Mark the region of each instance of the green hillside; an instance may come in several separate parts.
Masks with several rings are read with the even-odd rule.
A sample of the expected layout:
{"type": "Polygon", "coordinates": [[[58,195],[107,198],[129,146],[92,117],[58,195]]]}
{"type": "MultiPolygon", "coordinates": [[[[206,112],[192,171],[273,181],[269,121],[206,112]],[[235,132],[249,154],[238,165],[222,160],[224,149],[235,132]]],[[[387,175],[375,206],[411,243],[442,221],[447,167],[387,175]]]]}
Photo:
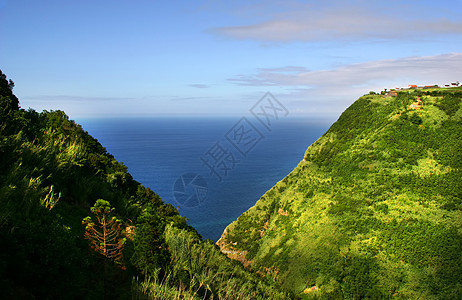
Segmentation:
{"type": "Polygon", "coordinates": [[[262,196],[256,204],[228,226],[218,244],[224,253],[242,262],[252,270],[278,282],[302,298],[339,299],[401,299],[462,299],[462,127],[461,88],[399,91],[396,97],[372,94],[361,97],[348,108],[323,136],[308,148],[303,159],[291,173],[262,196]]]}
{"type": "Polygon", "coordinates": [[[263,282],[257,275],[249,273],[240,264],[229,259],[210,241],[204,241],[172,205],[163,203],[159,196],[133,179],[124,165],[116,161],[101,144],[61,111],[46,111],[22,110],[13,91],[14,83],[0,71],[0,298],[7,299],[287,299],[288,295],[275,287],[273,282],[263,282]]]}

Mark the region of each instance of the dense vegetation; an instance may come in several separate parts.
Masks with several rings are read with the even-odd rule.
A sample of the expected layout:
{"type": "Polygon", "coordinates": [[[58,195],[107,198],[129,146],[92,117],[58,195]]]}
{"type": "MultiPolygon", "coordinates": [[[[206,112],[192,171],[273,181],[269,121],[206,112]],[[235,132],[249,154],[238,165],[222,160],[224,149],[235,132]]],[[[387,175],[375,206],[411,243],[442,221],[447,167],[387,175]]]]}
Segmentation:
{"type": "Polygon", "coordinates": [[[308,148],[304,158],[292,172],[270,190],[250,209],[229,226],[218,243],[225,253],[242,253],[238,258],[255,271],[266,274],[302,298],[339,299],[385,299],[389,298],[416,299],[462,299],[462,125],[462,88],[402,91],[395,97],[371,94],[363,96],[350,106],[321,138],[308,148]]]}
{"type": "Polygon", "coordinates": [[[45,111],[41,113],[20,108],[18,99],[13,94],[14,83],[0,71],[0,294],[7,299],[188,299],[285,299],[287,295],[273,287],[273,282],[265,282],[246,271],[240,264],[229,259],[210,241],[204,241],[171,204],[164,204],[157,194],[141,185],[132,178],[124,165],[116,161],[97,140],[92,137],[61,111],[45,111]]]}

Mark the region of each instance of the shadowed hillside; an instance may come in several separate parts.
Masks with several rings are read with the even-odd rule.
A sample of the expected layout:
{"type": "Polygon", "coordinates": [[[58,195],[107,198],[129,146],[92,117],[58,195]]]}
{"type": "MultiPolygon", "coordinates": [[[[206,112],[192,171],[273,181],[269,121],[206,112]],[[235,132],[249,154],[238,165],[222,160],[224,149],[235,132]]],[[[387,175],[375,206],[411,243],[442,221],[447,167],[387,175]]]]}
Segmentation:
{"type": "Polygon", "coordinates": [[[259,277],[246,271],[241,265],[229,259],[210,241],[204,241],[172,205],[163,203],[159,196],[133,179],[124,165],[116,161],[101,144],[61,111],[46,111],[39,113],[33,110],[20,109],[19,102],[13,93],[14,83],[0,72],[0,294],[2,299],[235,299],[287,299],[287,294],[274,287],[274,283],[261,281],[259,277]]]}

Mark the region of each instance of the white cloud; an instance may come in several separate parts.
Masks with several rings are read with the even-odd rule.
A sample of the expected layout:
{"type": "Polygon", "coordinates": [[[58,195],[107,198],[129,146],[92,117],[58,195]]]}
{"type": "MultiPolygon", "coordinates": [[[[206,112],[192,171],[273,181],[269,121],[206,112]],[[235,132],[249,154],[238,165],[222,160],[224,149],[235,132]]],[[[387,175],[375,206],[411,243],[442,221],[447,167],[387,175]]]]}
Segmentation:
{"type": "Polygon", "coordinates": [[[346,65],[333,69],[308,71],[302,67],[259,69],[257,74],[248,76],[240,75],[229,80],[236,84],[246,86],[274,87],[283,88],[287,92],[277,93],[278,97],[289,102],[289,110],[307,114],[329,114],[338,115],[357,98],[371,90],[379,91],[385,88],[405,87],[410,84],[426,85],[433,84],[443,84],[456,81],[462,81],[462,53],[452,53],[440,55],[421,57],[411,57],[396,59],[382,60],[346,65]]]}
{"type": "Polygon", "coordinates": [[[188,86],[201,89],[208,88],[211,86],[204,84],[191,84],[188,86]]]}
{"type": "Polygon", "coordinates": [[[259,70],[257,74],[248,76],[240,75],[229,80],[239,85],[256,86],[299,86],[310,87],[333,86],[354,86],[369,85],[375,82],[387,82],[395,84],[407,84],[410,79],[411,83],[426,83],[430,84],[447,82],[462,77],[462,53],[451,53],[434,56],[418,57],[411,57],[395,59],[372,61],[341,66],[335,69],[310,71],[300,67],[283,67],[279,69],[275,68],[267,69],[263,68],[259,70]]]}
{"type": "Polygon", "coordinates": [[[41,102],[45,101],[52,102],[64,102],[62,101],[70,102],[68,101],[77,102],[98,102],[105,101],[103,102],[110,101],[131,101],[136,100],[136,98],[130,97],[109,97],[91,96],[85,97],[87,96],[65,95],[40,95],[36,96],[25,96],[21,97],[22,100],[34,102],[41,102]]]}
{"type": "Polygon", "coordinates": [[[271,16],[269,20],[247,25],[222,27],[214,29],[215,33],[238,39],[250,39],[264,41],[317,41],[372,38],[377,39],[399,39],[416,37],[421,38],[427,38],[433,35],[449,34],[462,35],[462,23],[460,19],[454,20],[448,19],[442,9],[440,14],[433,10],[434,16],[422,13],[423,9],[428,10],[436,7],[424,7],[420,5],[405,9],[404,7],[396,6],[392,9],[386,9],[376,6],[366,5],[361,1],[352,1],[347,4],[335,1],[326,7],[322,4],[299,6],[294,10],[271,16]]]}

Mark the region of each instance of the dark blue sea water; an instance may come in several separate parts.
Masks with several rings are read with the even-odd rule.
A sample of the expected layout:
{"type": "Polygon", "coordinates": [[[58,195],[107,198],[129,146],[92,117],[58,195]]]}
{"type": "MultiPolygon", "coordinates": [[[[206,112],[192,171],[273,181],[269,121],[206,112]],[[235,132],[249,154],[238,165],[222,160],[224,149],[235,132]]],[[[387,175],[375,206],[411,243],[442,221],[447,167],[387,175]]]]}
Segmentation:
{"type": "Polygon", "coordinates": [[[117,160],[124,163],[134,178],[160,195],[163,200],[179,208],[181,214],[188,218],[188,223],[196,228],[203,237],[217,241],[225,227],[254,204],[267,190],[293,170],[303,157],[306,148],[325,132],[330,124],[300,119],[280,119],[273,122],[270,128],[266,128],[254,118],[250,117],[243,120],[239,118],[161,118],[81,119],[77,120],[91,135],[98,139],[117,160]]]}

